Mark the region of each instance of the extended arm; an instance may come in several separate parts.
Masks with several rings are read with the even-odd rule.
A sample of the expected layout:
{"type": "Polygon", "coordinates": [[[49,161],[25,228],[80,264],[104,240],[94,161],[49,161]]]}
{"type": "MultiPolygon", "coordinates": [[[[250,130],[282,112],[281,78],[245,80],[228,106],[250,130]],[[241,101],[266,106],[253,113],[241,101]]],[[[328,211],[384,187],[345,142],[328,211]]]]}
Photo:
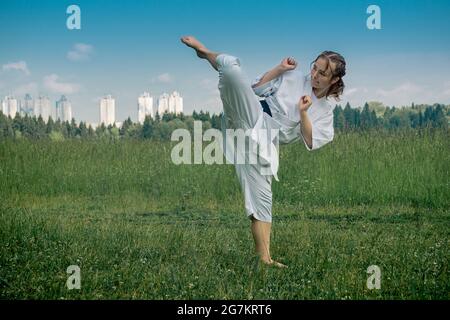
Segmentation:
{"type": "Polygon", "coordinates": [[[277,78],[283,74],[284,72],[295,69],[297,65],[297,62],[292,58],[291,57],[283,59],[281,63],[269,71],[265,73],[258,83],[254,84],[252,87],[254,88],[262,85],[272,80],[277,78]]]}

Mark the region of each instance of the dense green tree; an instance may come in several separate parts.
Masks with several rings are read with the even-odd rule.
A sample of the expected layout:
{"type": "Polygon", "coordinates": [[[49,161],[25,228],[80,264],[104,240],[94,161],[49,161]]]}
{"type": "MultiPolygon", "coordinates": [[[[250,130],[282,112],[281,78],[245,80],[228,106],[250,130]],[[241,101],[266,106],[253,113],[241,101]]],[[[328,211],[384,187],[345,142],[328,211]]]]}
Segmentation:
{"type": "MultiPolygon", "coordinates": [[[[149,139],[152,137],[154,130],[154,124],[150,116],[146,116],[144,122],[142,129],[142,137],[145,139],[149,139]]],[[[156,120],[156,117],[155,118],[156,120]]]]}
{"type": "Polygon", "coordinates": [[[109,129],[110,135],[110,137],[112,141],[116,141],[119,140],[120,137],[119,128],[116,127],[115,124],[109,129]]]}
{"type": "Polygon", "coordinates": [[[54,129],[55,128],[55,124],[51,116],[50,116],[47,122],[46,127],[46,133],[47,135],[51,133],[54,129]]]}
{"type": "Polygon", "coordinates": [[[220,130],[222,125],[221,120],[222,115],[223,117],[223,113],[222,111],[219,115],[213,114],[211,117],[211,124],[212,128],[214,128],[220,130]]]}
{"type": "Polygon", "coordinates": [[[432,118],[433,126],[439,128],[443,128],[447,129],[448,127],[448,120],[447,120],[443,111],[443,107],[442,106],[438,104],[434,109],[432,114],[432,118]]]}
{"type": "Polygon", "coordinates": [[[0,113],[0,141],[1,141],[7,138],[6,135],[7,125],[7,119],[2,112],[1,110],[0,113]]]}
{"type": "Polygon", "coordinates": [[[352,129],[354,124],[353,121],[353,112],[351,107],[349,103],[347,102],[346,106],[344,108],[343,112],[345,121],[344,124],[344,128],[347,129],[352,129]]]}
{"type": "Polygon", "coordinates": [[[171,129],[170,125],[166,122],[161,122],[157,125],[157,129],[156,132],[158,132],[158,136],[156,138],[160,140],[169,140],[171,136],[171,129]]]}
{"type": "Polygon", "coordinates": [[[345,121],[344,112],[341,106],[339,105],[338,105],[334,108],[333,112],[334,116],[333,115],[334,123],[334,128],[340,130],[344,130],[345,126],[345,121]]]}
{"type": "Polygon", "coordinates": [[[23,129],[23,119],[18,112],[15,115],[15,116],[12,121],[12,126],[13,130],[18,131],[22,131],[23,129]]]}
{"type": "Polygon", "coordinates": [[[80,135],[80,130],[76,123],[76,122],[74,118],[72,118],[70,124],[70,133],[71,137],[81,136],[80,135]]]}
{"type": "Polygon", "coordinates": [[[88,137],[90,138],[94,138],[96,137],[95,130],[91,127],[93,126],[89,125],[88,130],[88,137]]]}
{"type": "Polygon", "coordinates": [[[36,127],[35,136],[37,139],[41,139],[45,137],[46,137],[46,124],[41,115],[40,114],[37,120],[37,124],[36,127]]]}
{"type": "Polygon", "coordinates": [[[126,136],[129,129],[133,124],[129,116],[123,123],[119,131],[121,137],[122,136],[126,136]]]}
{"type": "MultiPolygon", "coordinates": [[[[98,138],[105,141],[113,141],[121,138],[144,139],[169,140],[173,131],[179,128],[187,128],[193,135],[194,121],[201,121],[203,132],[210,128],[221,129],[223,113],[213,114],[202,111],[198,112],[194,111],[192,115],[165,113],[161,119],[157,113],[154,119],[149,116],[146,117],[143,124],[135,123],[128,117],[118,129],[115,124],[107,126],[102,123],[94,130],[91,126],[87,127],[86,122],[81,121],[78,126],[75,120],[62,122],[59,118],[55,121],[50,117],[46,124],[41,116],[32,118],[26,114],[22,116],[18,113],[12,118],[0,112],[0,140],[11,138],[21,139],[19,138],[39,139],[47,137],[53,140],[69,139],[73,138],[80,139],[94,139],[98,138]]],[[[394,107],[385,107],[380,103],[376,102],[364,103],[363,108],[353,108],[348,102],[343,109],[340,105],[336,105],[333,111],[334,119],[334,128],[339,131],[354,130],[364,130],[374,128],[396,129],[401,128],[443,128],[448,129],[450,106],[440,104],[428,105],[424,104],[398,108],[394,107]]]]}
{"type": "Polygon", "coordinates": [[[372,121],[371,112],[370,112],[368,103],[365,103],[365,104],[362,111],[360,115],[360,128],[364,130],[365,129],[371,128],[373,126],[372,121]]]}
{"type": "Polygon", "coordinates": [[[79,130],[79,136],[82,138],[87,138],[88,136],[88,130],[85,123],[82,121],[81,121],[78,128],[79,130]]]}

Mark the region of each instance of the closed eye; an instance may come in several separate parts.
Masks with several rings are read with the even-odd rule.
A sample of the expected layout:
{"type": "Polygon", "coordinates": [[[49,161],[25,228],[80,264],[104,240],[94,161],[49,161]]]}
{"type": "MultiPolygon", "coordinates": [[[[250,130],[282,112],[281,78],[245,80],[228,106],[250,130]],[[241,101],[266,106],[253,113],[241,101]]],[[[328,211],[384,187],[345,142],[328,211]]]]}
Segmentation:
{"type": "MultiPolygon", "coordinates": [[[[319,70],[319,74],[323,76],[327,76],[326,75],[325,71],[321,70],[319,70]]],[[[317,70],[317,67],[314,63],[312,67],[314,69],[312,70],[317,70]]]]}

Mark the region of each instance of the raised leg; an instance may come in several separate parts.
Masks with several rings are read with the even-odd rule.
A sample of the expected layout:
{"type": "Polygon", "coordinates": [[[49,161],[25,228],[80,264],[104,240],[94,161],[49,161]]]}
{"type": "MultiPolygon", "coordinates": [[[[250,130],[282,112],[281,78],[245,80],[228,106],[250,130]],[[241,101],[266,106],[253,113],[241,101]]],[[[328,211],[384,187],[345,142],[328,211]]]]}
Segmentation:
{"type": "Polygon", "coordinates": [[[215,70],[218,71],[216,60],[217,57],[220,53],[213,52],[208,49],[199,41],[194,37],[192,36],[185,36],[181,38],[181,42],[192,48],[196,51],[198,57],[204,59],[208,60],[208,61],[215,70]]]}
{"type": "Polygon", "coordinates": [[[250,82],[245,75],[240,66],[239,59],[232,56],[211,51],[202,43],[192,36],[185,36],[181,38],[181,42],[196,51],[197,56],[208,61],[215,70],[219,72],[219,89],[223,106],[223,110],[230,123],[232,129],[242,128],[243,130],[253,128],[257,121],[263,114],[260,103],[253,90],[250,82]]]}

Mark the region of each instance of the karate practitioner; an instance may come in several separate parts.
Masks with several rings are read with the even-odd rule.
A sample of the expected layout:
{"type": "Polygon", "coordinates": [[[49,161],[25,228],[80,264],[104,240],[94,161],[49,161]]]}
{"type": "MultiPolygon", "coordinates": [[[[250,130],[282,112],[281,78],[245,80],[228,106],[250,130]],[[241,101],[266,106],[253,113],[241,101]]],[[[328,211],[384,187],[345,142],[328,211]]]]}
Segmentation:
{"type": "MultiPolygon", "coordinates": [[[[219,89],[224,111],[223,125],[228,129],[250,129],[256,132],[260,129],[278,129],[280,134],[275,137],[270,136],[265,140],[254,136],[248,137],[269,151],[260,157],[257,163],[250,163],[248,149],[242,152],[246,163],[239,163],[228,154],[229,148],[224,151],[227,160],[234,163],[245,201],[245,209],[251,221],[251,229],[255,244],[255,249],[264,264],[280,267],[287,266],[272,259],[270,253],[270,237],[272,217],[272,193],[271,188],[272,176],[278,181],[277,173],[278,167],[278,153],[273,151],[278,143],[285,144],[302,140],[309,151],[315,150],[332,141],[334,136],[333,121],[333,109],[327,99],[331,97],[338,99],[343,92],[344,86],[342,78],[345,74],[346,63],[343,57],[337,53],[330,51],[323,51],[312,64],[310,74],[305,75],[296,69],[298,63],[291,57],[286,58],[277,66],[252,82],[248,80],[241,68],[239,59],[229,55],[210,51],[200,42],[192,36],[181,37],[182,42],[196,51],[198,57],[206,59],[219,74],[219,89]],[[259,101],[258,96],[265,100],[259,101]]],[[[242,151],[236,149],[236,154],[242,151]]]]}

